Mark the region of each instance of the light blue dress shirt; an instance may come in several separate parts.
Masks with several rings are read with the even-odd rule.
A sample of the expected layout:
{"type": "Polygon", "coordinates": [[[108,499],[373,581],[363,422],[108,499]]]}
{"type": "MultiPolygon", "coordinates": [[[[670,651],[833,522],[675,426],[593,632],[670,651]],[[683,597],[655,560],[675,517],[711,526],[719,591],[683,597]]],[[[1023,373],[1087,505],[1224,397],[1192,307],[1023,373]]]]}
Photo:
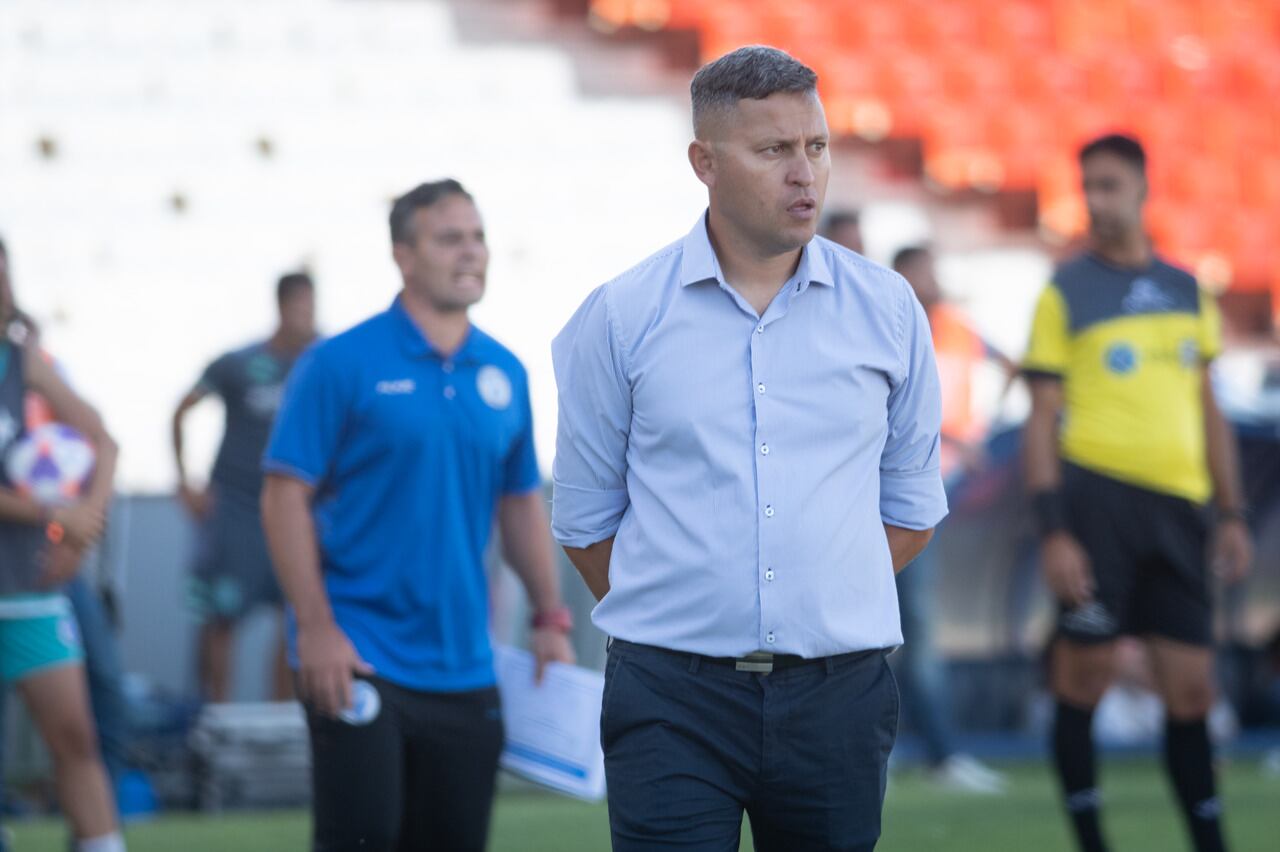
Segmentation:
{"type": "Polygon", "coordinates": [[[918,530],[933,528],[947,513],[939,466],[940,392],[927,318],[902,277],[820,237],[806,245],[796,272],[761,316],[725,282],[702,218],[687,236],[592,292],[554,341],[552,348],[560,401],[552,530],[560,544],[580,548],[614,536],[608,593],[593,611],[594,624],[619,639],[710,656],[739,656],[759,650],[815,657],[902,644],[890,551],[882,523],[918,530]]]}

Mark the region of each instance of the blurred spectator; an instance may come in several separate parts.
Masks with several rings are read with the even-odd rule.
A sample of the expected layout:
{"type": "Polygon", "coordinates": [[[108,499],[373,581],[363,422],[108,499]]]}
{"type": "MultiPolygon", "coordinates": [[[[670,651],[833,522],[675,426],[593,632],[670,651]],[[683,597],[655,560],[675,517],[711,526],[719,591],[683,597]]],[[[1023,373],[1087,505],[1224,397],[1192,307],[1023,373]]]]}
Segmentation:
{"type": "Polygon", "coordinates": [[[943,396],[942,455],[943,476],[952,486],[959,475],[978,472],[986,466],[985,442],[990,418],[975,410],[973,388],[975,371],[985,361],[992,361],[1002,368],[1007,378],[1005,390],[1018,373],[1017,365],[984,339],[962,312],[946,301],[937,280],[934,254],[930,249],[920,244],[899,249],[893,260],[893,268],[909,282],[929,319],[943,396]]]}
{"type": "MultiPolygon", "coordinates": [[[[63,588],[80,630],[93,713],[103,760],[113,784],[118,782],[126,767],[129,736],[126,703],[123,688],[123,670],[111,617],[103,597],[104,589],[99,581],[97,589],[83,568],[63,588]]],[[[25,420],[28,431],[54,421],[53,409],[44,397],[29,390],[25,400],[25,420]]],[[[40,346],[38,325],[24,314],[21,318],[25,334],[24,345],[38,353],[57,371],[58,365],[40,346]]],[[[85,561],[102,563],[102,548],[98,547],[88,554],[85,561]]],[[[0,701],[0,731],[4,730],[5,702],[0,701]]],[[[4,741],[0,737],[0,757],[4,741]]]]}
{"type": "Polygon", "coordinates": [[[851,208],[838,208],[827,214],[821,230],[821,235],[860,254],[864,254],[864,245],[861,227],[861,212],[851,208]]]}
{"type": "MultiPolygon", "coordinates": [[[[200,526],[198,551],[192,585],[194,607],[202,622],[198,642],[198,669],[203,698],[218,703],[229,699],[235,626],[257,606],[266,604],[280,612],[283,600],[271,566],[258,512],[262,478],[259,466],[282,395],[285,381],[298,355],[316,339],[314,284],[305,272],[282,275],[277,285],[278,326],[270,338],[224,354],[207,367],[198,382],[181,401],[173,416],[172,435],[180,499],[200,526]],[[190,484],[183,458],[183,422],[188,412],[211,393],[220,396],[225,406],[225,431],[208,487],[202,490],[190,484]]],[[[273,673],[272,696],[278,701],[292,696],[282,627],[273,673]]]]}
{"type": "MultiPolygon", "coordinates": [[[[904,711],[922,741],[931,777],[945,787],[979,793],[999,793],[1005,789],[1005,778],[970,755],[956,753],[947,719],[950,693],[934,636],[938,548],[934,545],[926,548],[907,569],[896,574],[904,643],[897,660],[904,711]]],[[[928,315],[942,389],[942,441],[944,481],[950,489],[965,470],[976,470],[984,464],[983,442],[987,423],[973,415],[970,386],[974,369],[983,359],[992,358],[1012,372],[1012,362],[991,348],[957,311],[945,303],[936,278],[932,252],[924,246],[910,246],[897,252],[892,267],[908,281],[928,315]]]]}
{"type": "Polygon", "coordinates": [[[44,506],[17,492],[0,465],[0,677],[16,685],[52,756],[60,804],[68,815],[77,850],[124,852],[114,799],[96,740],[83,664],[84,653],[68,599],[59,589],[76,575],[86,552],[102,537],[118,451],[96,412],[75,394],[34,347],[34,327],[17,312],[8,271],[8,256],[0,243],[0,421],[0,455],[25,434],[26,393],[33,390],[46,398],[55,418],[82,433],[96,452],[96,469],[84,495],[66,506],[44,506]]]}
{"type": "Polygon", "coordinates": [[[1024,432],[1024,472],[1039,524],[1043,573],[1060,607],[1049,675],[1056,701],[1052,748],[1064,802],[1080,849],[1092,852],[1108,848],[1102,833],[1093,727],[1094,711],[1114,678],[1121,635],[1144,638],[1166,710],[1164,762],[1197,852],[1220,852],[1224,846],[1208,722],[1214,691],[1211,571],[1231,583],[1247,575],[1253,555],[1235,437],[1218,407],[1209,376],[1209,364],[1221,351],[1220,319],[1215,300],[1199,288],[1194,276],[1155,257],[1143,224],[1148,192],[1145,151],[1135,138],[1111,134],[1090,142],[1078,153],[1090,225],[1088,250],[1058,267],[1037,305],[1025,366],[1031,384],[1032,410],[1024,432]],[[1205,503],[1215,502],[1215,526],[1206,523],[1205,503]]]}

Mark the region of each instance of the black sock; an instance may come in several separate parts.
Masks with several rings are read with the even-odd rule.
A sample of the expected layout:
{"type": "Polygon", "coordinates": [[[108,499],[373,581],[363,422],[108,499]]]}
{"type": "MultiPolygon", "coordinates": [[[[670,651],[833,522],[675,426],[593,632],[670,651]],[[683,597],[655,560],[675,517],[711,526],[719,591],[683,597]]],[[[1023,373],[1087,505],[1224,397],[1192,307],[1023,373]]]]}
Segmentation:
{"type": "Polygon", "coordinates": [[[1079,847],[1084,852],[1105,852],[1107,848],[1102,838],[1099,816],[1101,797],[1096,784],[1095,750],[1091,730],[1093,711],[1082,709],[1059,700],[1056,705],[1052,738],[1054,762],[1058,773],[1067,811],[1071,819],[1079,847]]]}
{"type": "Polygon", "coordinates": [[[1225,849],[1220,822],[1221,805],[1217,796],[1211,748],[1205,719],[1186,722],[1169,719],[1166,723],[1164,754],[1167,769],[1190,830],[1196,852],[1221,852],[1225,849]]]}

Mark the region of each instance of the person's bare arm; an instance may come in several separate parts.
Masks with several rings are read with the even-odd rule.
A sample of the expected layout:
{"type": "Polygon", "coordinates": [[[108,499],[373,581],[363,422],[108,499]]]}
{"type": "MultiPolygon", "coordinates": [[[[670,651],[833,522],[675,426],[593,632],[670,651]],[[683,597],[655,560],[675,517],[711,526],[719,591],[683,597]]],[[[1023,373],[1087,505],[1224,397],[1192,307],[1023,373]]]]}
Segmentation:
{"type": "Polygon", "coordinates": [[[113,485],[118,456],[118,447],[106,428],[98,412],[75,393],[43,358],[33,352],[23,361],[27,386],[46,400],[58,421],[76,429],[94,447],[95,457],[94,472],[87,491],[76,504],[54,510],[52,519],[62,526],[68,544],[78,549],[86,548],[100,537],[113,493],[113,485]]]}
{"type": "Polygon", "coordinates": [[[347,637],[336,624],[321,574],[320,555],[311,508],[314,488],[293,477],[268,474],[265,478],[261,501],[262,519],[274,569],[283,591],[294,611],[298,630],[297,640],[301,697],[310,702],[323,714],[334,715],[351,704],[351,684],[353,673],[370,674],[373,669],[361,659],[347,637]]]}
{"type": "Polygon", "coordinates": [[[37,502],[10,489],[0,487],[0,519],[12,522],[37,526],[47,522],[50,518],[47,511],[37,502]]]}
{"type": "MultiPolygon", "coordinates": [[[[548,519],[540,489],[521,494],[508,494],[501,498],[498,507],[498,521],[504,556],[524,585],[535,613],[549,613],[563,606],[548,519]]],[[[531,640],[536,662],[536,678],[540,681],[546,664],[550,662],[574,663],[574,656],[565,631],[548,625],[533,630],[531,640]]]]}
{"type": "Polygon", "coordinates": [[[1058,441],[1058,422],[1063,403],[1062,381],[1056,379],[1034,378],[1030,383],[1032,407],[1024,428],[1023,443],[1023,459],[1027,491],[1033,494],[1041,491],[1057,489],[1061,486],[1061,474],[1058,441]]]}
{"type": "Polygon", "coordinates": [[[1244,513],[1245,503],[1236,439],[1232,429],[1216,402],[1209,371],[1206,366],[1202,378],[1202,404],[1204,412],[1207,460],[1213,485],[1215,504],[1219,515],[1214,534],[1212,561],[1214,569],[1228,582],[1237,582],[1246,576],[1253,560],[1252,543],[1244,513]]]}
{"type": "Polygon", "coordinates": [[[609,567],[615,537],[611,537],[583,548],[565,547],[565,552],[572,563],[597,601],[601,600],[609,591],[610,586],[609,575],[609,567]]]}
{"type": "MultiPolygon", "coordinates": [[[[1024,429],[1023,442],[1023,459],[1026,488],[1032,499],[1056,506],[1059,513],[1063,510],[1061,490],[1062,477],[1058,443],[1059,418],[1063,405],[1063,389],[1061,380],[1036,376],[1030,383],[1032,408],[1024,429]]],[[[1087,556],[1075,538],[1063,527],[1041,535],[1041,559],[1046,581],[1057,598],[1071,607],[1092,599],[1094,582],[1087,556]]]]}
{"type": "Polygon", "coordinates": [[[207,493],[191,488],[184,460],[184,421],[187,414],[207,396],[208,392],[201,386],[197,386],[185,395],[175,410],[171,422],[171,442],[177,476],[179,497],[191,513],[197,517],[202,517],[208,512],[207,493]]]}
{"type": "Polygon", "coordinates": [[[892,558],[893,569],[895,574],[901,571],[923,551],[933,536],[933,529],[917,530],[904,528],[888,524],[883,524],[892,558]]]}

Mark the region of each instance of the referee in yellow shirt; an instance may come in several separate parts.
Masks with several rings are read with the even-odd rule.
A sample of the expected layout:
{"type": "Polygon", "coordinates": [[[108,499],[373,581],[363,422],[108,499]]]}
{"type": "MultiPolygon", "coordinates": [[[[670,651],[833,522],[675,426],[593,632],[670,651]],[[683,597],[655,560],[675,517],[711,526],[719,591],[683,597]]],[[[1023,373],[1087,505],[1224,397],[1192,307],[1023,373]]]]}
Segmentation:
{"type": "Polygon", "coordinates": [[[1116,638],[1125,633],[1145,639],[1166,711],[1165,762],[1197,852],[1225,849],[1205,718],[1213,701],[1211,567],[1227,582],[1244,577],[1252,557],[1234,438],[1215,401],[1207,366],[1220,350],[1220,317],[1212,297],[1202,292],[1191,274],[1154,257],[1143,228],[1146,156],[1138,140],[1111,134],[1088,143],[1079,154],[1090,221],[1089,249],[1060,266],[1039,299],[1024,368],[1031,382],[1033,404],[1025,435],[1026,475],[1040,524],[1042,564],[1047,582],[1061,605],[1049,678],[1057,701],[1053,733],[1053,757],[1080,850],[1106,850],[1099,822],[1099,803],[1091,728],[1093,711],[1113,678],[1116,638]]]}

